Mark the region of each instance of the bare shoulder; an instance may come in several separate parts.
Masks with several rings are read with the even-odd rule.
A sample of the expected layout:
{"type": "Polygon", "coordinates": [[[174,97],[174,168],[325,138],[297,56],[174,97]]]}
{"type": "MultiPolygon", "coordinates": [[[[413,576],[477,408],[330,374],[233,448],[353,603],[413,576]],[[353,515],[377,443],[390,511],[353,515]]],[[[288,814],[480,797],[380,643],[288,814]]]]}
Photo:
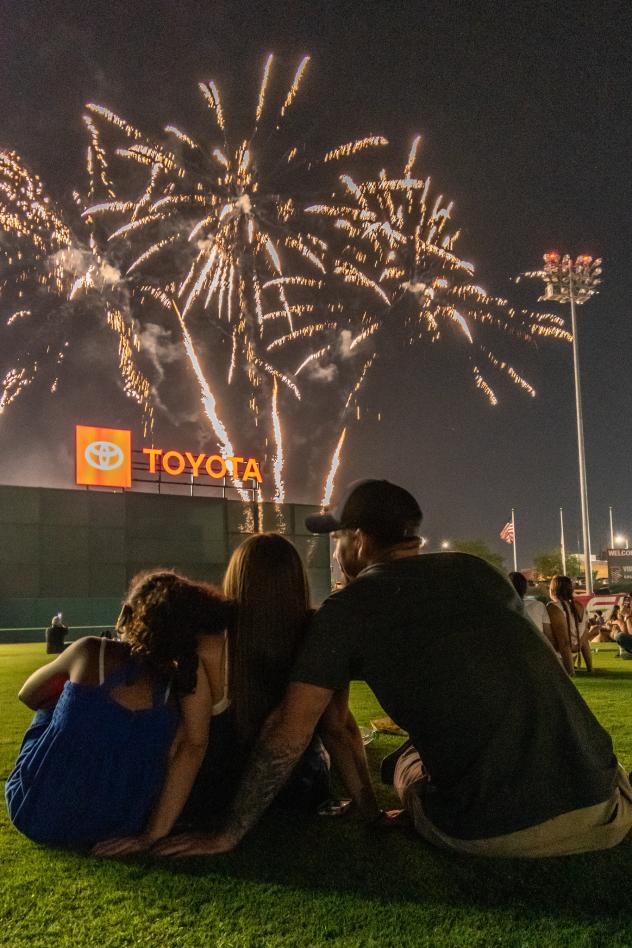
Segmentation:
{"type": "Polygon", "coordinates": [[[74,649],[78,652],[83,651],[91,653],[98,652],[101,647],[102,638],[98,636],[84,636],[72,642],[68,649],[74,649]]]}
{"type": "Polygon", "coordinates": [[[71,680],[94,684],[98,683],[100,677],[99,672],[99,661],[102,648],[103,649],[105,668],[105,673],[109,674],[112,670],[129,659],[129,652],[124,644],[115,640],[110,640],[95,636],[85,636],[73,643],[64,654],[68,656],[68,664],[71,680]]]}
{"type": "Polygon", "coordinates": [[[197,644],[198,656],[207,658],[210,657],[221,656],[225,648],[226,643],[226,639],[223,635],[217,634],[200,634],[197,638],[197,644]]]}
{"type": "Polygon", "coordinates": [[[90,670],[97,667],[98,660],[99,638],[92,636],[84,636],[70,643],[67,647],[50,666],[52,670],[56,670],[61,673],[65,673],[73,681],[81,681],[90,670]]]}
{"type": "Polygon", "coordinates": [[[102,648],[108,660],[119,656],[127,658],[129,653],[127,647],[121,642],[116,640],[112,640],[98,636],[85,636],[72,643],[67,650],[68,654],[74,648],[74,654],[78,657],[83,656],[92,660],[97,660],[102,648]]]}
{"type": "Polygon", "coordinates": [[[198,656],[206,668],[208,673],[212,675],[220,667],[226,646],[226,639],[223,635],[215,634],[200,634],[197,640],[197,648],[198,656]]]}
{"type": "Polygon", "coordinates": [[[100,646],[100,638],[96,636],[83,636],[70,643],[62,654],[68,663],[82,660],[83,661],[89,660],[98,654],[100,646]]]}

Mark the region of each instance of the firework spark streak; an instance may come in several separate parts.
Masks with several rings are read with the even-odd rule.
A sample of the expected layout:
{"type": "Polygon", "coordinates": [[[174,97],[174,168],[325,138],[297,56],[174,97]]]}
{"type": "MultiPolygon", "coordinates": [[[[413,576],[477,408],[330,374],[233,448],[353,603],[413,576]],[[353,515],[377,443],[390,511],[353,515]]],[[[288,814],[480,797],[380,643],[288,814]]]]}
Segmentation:
{"type": "Polygon", "coordinates": [[[341,459],[342,448],[344,444],[346,436],[346,428],[343,428],[339,438],[331,461],[330,468],[325,481],[323,497],[321,503],[321,507],[325,508],[330,504],[334,486],[335,477],[339,467],[341,459]]]}
{"type": "MultiPolygon", "coordinates": [[[[227,432],[217,412],[216,401],[202,370],[191,338],[182,315],[179,310],[176,303],[172,302],[173,307],[179,322],[182,334],[183,343],[192,368],[200,386],[202,402],[205,413],[210,422],[219,442],[222,456],[226,459],[234,457],[235,453],[227,432]]],[[[237,488],[241,499],[245,501],[249,499],[248,492],[241,487],[241,482],[236,479],[233,470],[232,479],[234,484],[237,488]]]]}
{"type": "Polygon", "coordinates": [[[282,479],[284,459],[281,427],[278,410],[278,384],[275,377],[273,385],[272,406],[272,418],[276,449],[273,472],[274,476],[275,491],[274,500],[278,503],[282,503],[285,498],[285,488],[282,479]]]}

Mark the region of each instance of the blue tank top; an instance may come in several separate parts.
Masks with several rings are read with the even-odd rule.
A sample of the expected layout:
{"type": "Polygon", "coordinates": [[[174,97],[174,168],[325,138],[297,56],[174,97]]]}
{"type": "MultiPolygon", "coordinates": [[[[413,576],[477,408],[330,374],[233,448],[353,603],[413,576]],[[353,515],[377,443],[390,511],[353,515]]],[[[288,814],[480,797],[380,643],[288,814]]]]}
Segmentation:
{"type": "Polygon", "coordinates": [[[135,835],[144,829],[164,782],[169,748],[177,725],[177,711],[167,703],[168,687],[163,683],[154,685],[153,706],[143,710],[130,710],[117,703],[111,696],[112,688],[135,681],[143,670],[140,662],[129,661],[96,686],[67,682],[54,709],[38,711],[24,739],[15,767],[6,782],[5,795],[10,817],[15,826],[29,838],[40,843],[63,845],[90,845],[113,836],[135,835]]]}

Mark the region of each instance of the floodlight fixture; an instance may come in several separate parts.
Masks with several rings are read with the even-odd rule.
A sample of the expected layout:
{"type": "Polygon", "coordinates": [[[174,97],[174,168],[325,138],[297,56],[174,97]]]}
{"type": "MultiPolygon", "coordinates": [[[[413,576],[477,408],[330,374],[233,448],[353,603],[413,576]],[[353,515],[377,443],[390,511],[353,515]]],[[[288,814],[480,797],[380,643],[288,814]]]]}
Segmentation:
{"type": "Polygon", "coordinates": [[[584,303],[598,292],[598,287],[601,283],[602,263],[601,258],[595,259],[588,255],[578,255],[574,262],[568,254],[562,256],[554,250],[544,255],[544,269],[539,274],[545,282],[545,292],[541,300],[569,303],[573,301],[576,306],[584,303]]]}

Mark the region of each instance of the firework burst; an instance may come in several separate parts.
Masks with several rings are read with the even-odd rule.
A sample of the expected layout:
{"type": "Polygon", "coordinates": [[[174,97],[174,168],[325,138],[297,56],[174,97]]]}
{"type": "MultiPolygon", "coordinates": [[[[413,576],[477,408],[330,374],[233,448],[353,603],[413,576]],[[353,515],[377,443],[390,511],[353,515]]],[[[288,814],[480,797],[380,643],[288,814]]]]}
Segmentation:
{"type": "MultiPolygon", "coordinates": [[[[341,191],[335,201],[306,208],[307,213],[329,216],[342,238],[332,267],[350,291],[353,301],[349,303],[356,315],[347,348],[349,354],[356,352],[360,366],[348,391],[342,414],[343,426],[352,410],[360,414],[359,398],[369,372],[384,346],[384,337],[398,335],[407,345],[426,340],[434,344],[456,332],[464,341],[475,386],[494,407],[499,398],[484,374],[489,369],[504,374],[527,395],[536,396],[533,386],[506,360],[496,355],[485,341],[490,330],[531,344],[538,335],[571,340],[561,317],[549,313],[539,314],[513,308],[507,301],[490,295],[474,281],[474,266],[459,256],[455,249],[460,233],[451,224],[452,203],[445,202],[443,196],[431,197],[430,179],[413,175],[421,137],[414,139],[403,170],[391,176],[384,169],[373,179],[356,182],[351,175],[340,176],[341,191]]],[[[326,482],[331,489],[330,478],[340,461],[339,438],[326,482]]]]}
{"type": "Polygon", "coordinates": [[[49,388],[56,390],[58,369],[81,318],[83,327],[103,324],[118,337],[119,367],[125,391],[141,405],[147,431],[153,426],[152,383],[139,366],[141,329],[149,314],[162,317],[176,333],[199,389],[203,410],[225,458],[234,454],[226,417],[235,418],[236,406],[247,406],[252,430],[259,434],[277,502],[285,500],[286,418],[311,407],[322,424],[324,387],[314,388],[316,379],[337,384],[326,386],[328,423],[337,422],[331,461],[323,486],[324,504],[331,496],[353,413],[358,419],[365,382],[390,336],[412,344],[454,337],[468,360],[476,388],[494,405],[499,399],[486,373],[502,373],[529,395],[536,394],[528,381],[488,345],[487,337],[495,332],[528,343],[540,336],[570,339],[561,317],[518,310],[476,285],[473,267],[455,251],[459,233],[451,224],[452,204],[430,196],[430,179],[415,174],[420,138],[415,139],[402,168],[359,179],[349,167],[363,152],[378,153],[388,142],[373,133],[308,156],[302,141],[290,138],[292,117],[310,61],[306,56],[284,81],[272,54],[265,61],[252,106],[249,135],[237,135],[215,81],[199,83],[211,130],[198,137],[170,124],[157,136],[149,135],[103,105],[88,104],[85,114],[88,185],[84,196],[77,195],[70,216],[61,213],[13,152],[0,152],[0,293],[5,331],[22,340],[30,356],[8,370],[0,392],[0,414],[35,378],[54,366],[49,388]],[[36,336],[43,338],[38,356],[34,356],[36,336]]]}
{"type": "Polygon", "coordinates": [[[46,376],[51,393],[57,391],[59,371],[79,323],[95,319],[114,333],[118,340],[119,366],[124,392],[141,406],[145,430],[151,429],[153,418],[150,383],[137,364],[140,341],[127,315],[128,305],[120,286],[119,273],[97,252],[95,243],[86,229],[84,243],[77,240],[60,211],[46,194],[40,179],[28,171],[15,152],[0,151],[0,302],[3,308],[3,320],[11,335],[11,343],[23,352],[20,362],[7,371],[0,387],[0,414],[40,375],[46,376]]]}
{"type": "Polygon", "coordinates": [[[204,333],[207,343],[211,330],[215,335],[214,386],[218,386],[219,353],[224,353],[224,383],[231,385],[247,375],[250,405],[257,426],[263,416],[271,444],[276,444],[273,472],[276,500],[284,498],[278,386],[297,401],[302,397],[297,374],[307,358],[298,346],[323,349],[322,341],[337,327],[331,319],[315,319],[315,295],[322,291],[327,274],[327,242],[321,238],[319,223],[303,211],[307,172],[385,143],[381,136],[369,136],[337,147],[308,162],[301,150],[281,133],[297,97],[310,57],[302,59],[286,92],[275,105],[269,93],[275,59],[267,57],[254,108],[254,123],[248,138],[233,138],[216,82],[200,83],[199,88],[211,115],[214,139],[200,141],[170,124],[159,141],[150,138],[126,120],[100,105],[88,104],[85,120],[91,140],[88,156],[91,196],[100,196],[84,210],[85,219],[115,222],[108,225],[107,243],[125,260],[125,275],[144,293],[170,307],[176,302],[183,325],[204,333]],[[138,191],[130,195],[128,165],[144,170],[144,179],[138,191]],[[123,137],[123,144],[104,144],[113,135],[123,137]]]}

